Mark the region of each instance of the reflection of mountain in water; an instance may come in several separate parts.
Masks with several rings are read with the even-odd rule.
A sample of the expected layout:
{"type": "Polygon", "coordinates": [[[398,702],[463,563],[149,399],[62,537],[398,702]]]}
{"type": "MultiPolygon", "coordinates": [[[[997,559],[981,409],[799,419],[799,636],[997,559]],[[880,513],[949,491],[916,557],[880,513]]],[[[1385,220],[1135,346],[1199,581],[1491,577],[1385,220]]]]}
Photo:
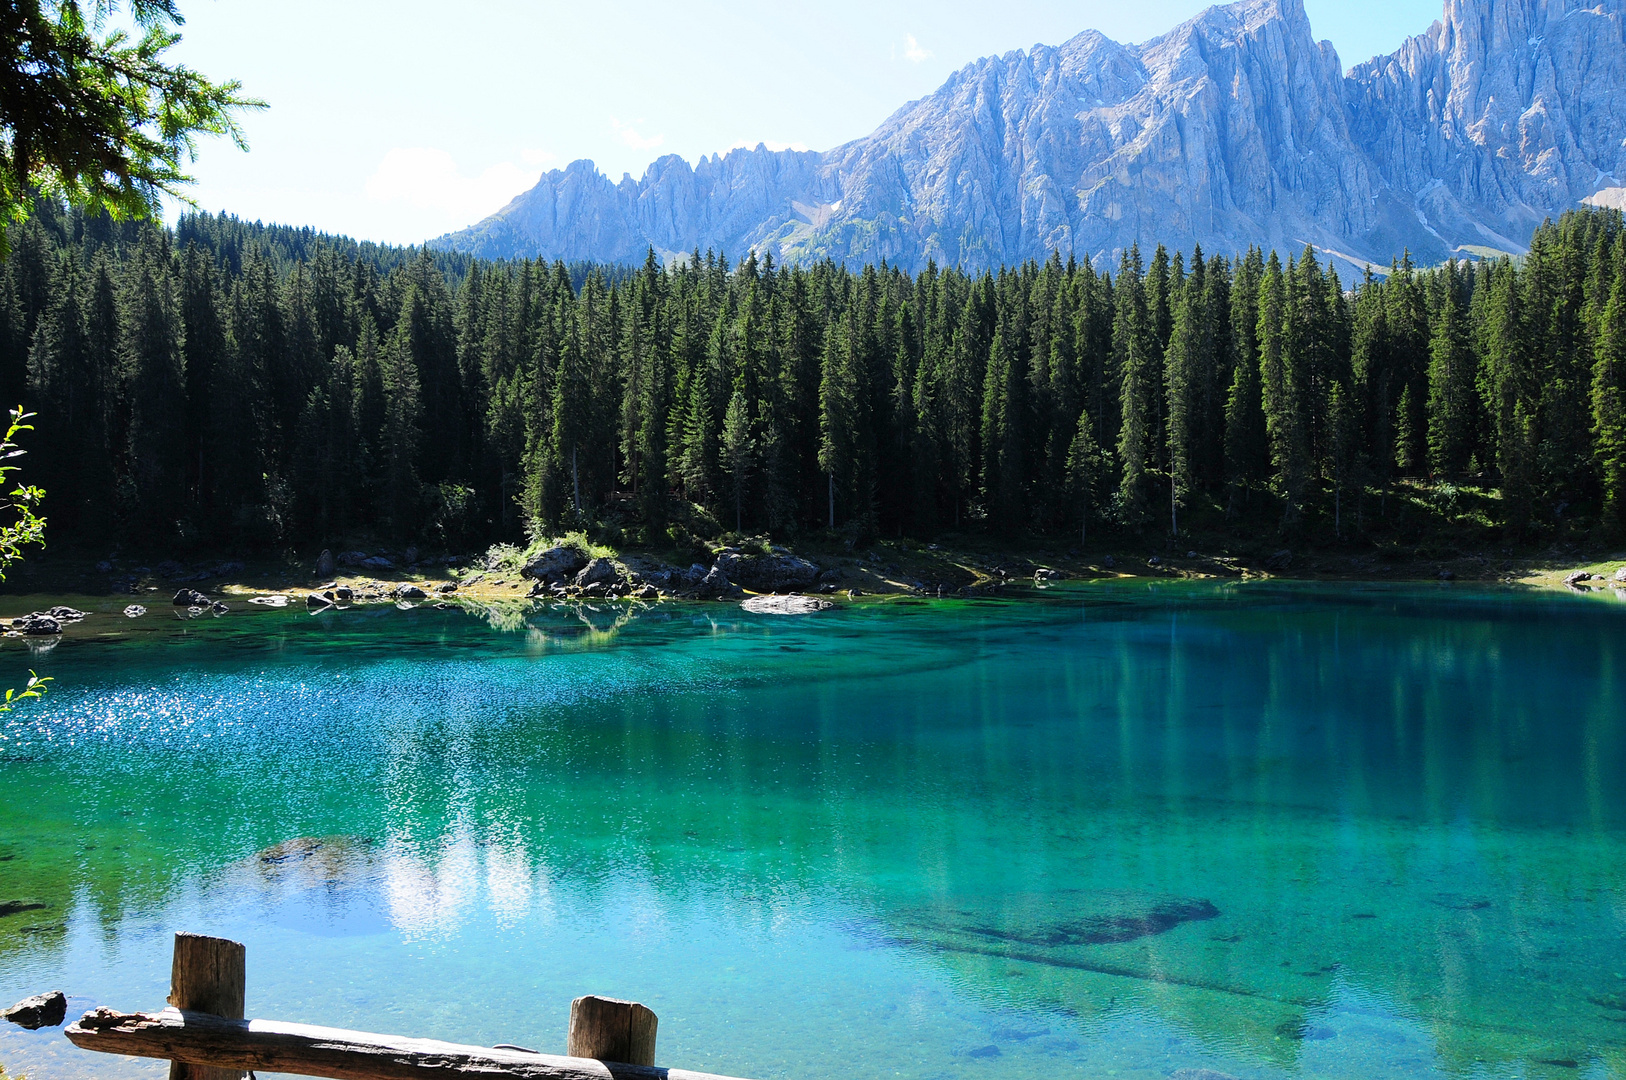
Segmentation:
{"type": "Polygon", "coordinates": [[[197,891],[220,900],[247,889],[279,923],[319,932],[447,939],[481,910],[520,924],[565,896],[585,911],[623,882],[636,881],[672,913],[693,905],[763,919],[785,898],[826,897],[851,919],[856,940],[920,957],[993,1007],[1043,1010],[1087,1023],[1149,1014],[1262,1063],[1292,1066],[1323,1044],[1462,1073],[1570,1059],[1622,1071],[1626,815],[1626,741],[1610,682],[1616,670],[1613,630],[1587,609],[1494,605],[1451,618],[1395,614],[1396,603],[1247,605],[1234,590],[1223,603],[1139,610],[960,608],[925,625],[914,613],[733,636],[696,623],[599,611],[531,611],[526,625],[551,639],[613,633],[644,646],[488,669],[506,694],[501,709],[418,695],[314,723],[292,688],[309,675],[297,667],[278,686],[286,711],[202,743],[109,741],[6,766],[0,806],[0,901],[47,905],[0,915],[0,958],[10,967],[63,946],[63,938],[21,928],[64,924],[73,908],[109,931],[197,891]],[[657,658],[682,647],[699,667],[781,656],[760,682],[672,693],[657,658]],[[921,659],[896,677],[796,679],[804,654],[780,651],[789,642],[819,654],[921,659]],[[590,659],[602,692],[558,702],[525,694],[567,674],[590,659]],[[1407,1016],[1432,1036],[1424,1047],[1378,1022],[1407,1016]]]}

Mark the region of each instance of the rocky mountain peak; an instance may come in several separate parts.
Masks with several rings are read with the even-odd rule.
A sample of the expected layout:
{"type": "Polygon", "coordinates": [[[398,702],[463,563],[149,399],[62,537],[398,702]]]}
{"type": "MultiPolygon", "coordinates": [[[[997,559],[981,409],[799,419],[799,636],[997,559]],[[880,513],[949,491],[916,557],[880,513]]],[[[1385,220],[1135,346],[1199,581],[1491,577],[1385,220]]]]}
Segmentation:
{"type": "Polygon", "coordinates": [[[1136,239],[1231,252],[1255,243],[1294,251],[1308,242],[1348,266],[1383,265],[1406,249],[1425,262],[1453,255],[1521,251],[1535,224],[1583,201],[1626,197],[1626,53],[1621,0],[1446,0],[1441,20],[1397,49],[1344,72],[1333,46],[1316,40],[1301,0],[1244,0],[1209,9],[1157,39],[1129,46],[1088,30],[1063,43],[976,60],[951,75],[937,91],[898,110],[870,135],[822,153],[740,149],[690,165],[672,154],[655,161],[641,179],[612,184],[586,161],[555,171],[488,220],[436,243],[485,254],[640,261],[649,246],[665,257],[699,249],[772,251],[781,262],[829,257],[850,263],[885,259],[915,269],[929,259],[977,268],[1064,253],[1109,261],[1136,239]]]}

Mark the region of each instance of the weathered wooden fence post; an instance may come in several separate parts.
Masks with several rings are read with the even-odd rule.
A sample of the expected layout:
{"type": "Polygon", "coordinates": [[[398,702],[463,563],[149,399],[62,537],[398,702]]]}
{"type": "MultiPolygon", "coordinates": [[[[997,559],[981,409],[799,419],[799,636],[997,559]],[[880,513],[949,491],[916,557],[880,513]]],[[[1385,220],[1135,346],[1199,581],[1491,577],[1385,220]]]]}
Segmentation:
{"type": "MultiPolygon", "coordinates": [[[[169,1003],[178,1009],[211,1014],[233,1020],[245,1019],[246,971],[246,950],[244,945],[230,940],[179,932],[175,935],[169,1003]]],[[[170,1080],[242,1080],[249,1075],[239,1070],[171,1061],[170,1080]]]]}
{"type": "Polygon", "coordinates": [[[657,1016],[643,1004],[589,995],[577,998],[572,1002],[568,1031],[567,1054],[574,1057],[645,1066],[654,1066],[657,1025],[657,1016]]]}

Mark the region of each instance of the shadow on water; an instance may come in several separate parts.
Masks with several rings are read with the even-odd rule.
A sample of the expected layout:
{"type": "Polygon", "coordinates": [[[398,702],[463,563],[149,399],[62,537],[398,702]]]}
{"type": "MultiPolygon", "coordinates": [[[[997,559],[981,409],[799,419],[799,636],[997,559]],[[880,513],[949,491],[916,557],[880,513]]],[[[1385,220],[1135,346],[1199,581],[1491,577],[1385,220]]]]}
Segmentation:
{"type": "MultiPolygon", "coordinates": [[[[0,720],[0,986],[24,988],[31,972],[58,971],[96,983],[122,936],[190,916],[274,943],[282,931],[330,941],[331,963],[385,978],[419,942],[457,950],[500,998],[511,951],[531,963],[589,964],[587,948],[632,948],[651,925],[682,926],[699,945],[661,945],[707,1000],[682,999],[688,1024],[735,1024],[733,1039],[798,1047],[803,1070],[747,1059],[766,1076],[837,1074],[818,1054],[897,1038],[905,1014],[826,1021],[811,1035],[757,1010],[729,1011],[730,951],[781,924],[837,934],[847,951],[779,943],[775,982],[838,986],[859,963],[946,979],[956,1005],[1003,1017],[980,1041],[943,1033],[943,1067],[897,1062],[903,1075],[959,1075],[997,1056],[1004,1072],[1048,1072],[1101,1042],[1153,1076],[1206,1065],[1333,1075],[1540,1075],[1570,1067],[1626,1076],[1626,718],[1620,705],[1620,618],[1599,606],[1486,591],[1142,585],[1050,591],[1033,602],[859,607],[804,621],[748,616],[723,606],[526,606],[516,611],[286,613],[115,643],[69,640],[50,659],[60,687],[41,707],[0,720]],[[1174,1032],[1154,1054],[1139,1033],[1147,1022],[1174,1032]]],[[[343,1022],[391,1028],[391,1010],[354,1002],[343,1022]]]]}

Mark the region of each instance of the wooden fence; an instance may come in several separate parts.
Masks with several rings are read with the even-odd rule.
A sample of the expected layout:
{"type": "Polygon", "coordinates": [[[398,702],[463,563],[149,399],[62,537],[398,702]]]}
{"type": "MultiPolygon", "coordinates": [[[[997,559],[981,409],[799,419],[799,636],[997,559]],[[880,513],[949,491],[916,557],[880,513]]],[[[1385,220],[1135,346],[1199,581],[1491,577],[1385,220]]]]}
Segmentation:
{"type": "Polygon", "coordinates": [[[641,1004],[593,996],[578,997],[571,1005],[566,1056],[547,1055],[509,1044],[491,1048],[274,1021],[244,1018],[246,974],[244,945],[223,939],[180,933],[175,938],[169,1008],[157,1013],[123,1013],[100,1007],[68,1026],[65,1035],[78,1047],[99,1052],[170,1060],[170,1080],[240,1080],[253,1070],[350,1080],[407,1080],[435,1076],[527,1077],[537,1080],[733,1080],[709,1074],[654,1067],[657,1016],[641,1004]]]}

